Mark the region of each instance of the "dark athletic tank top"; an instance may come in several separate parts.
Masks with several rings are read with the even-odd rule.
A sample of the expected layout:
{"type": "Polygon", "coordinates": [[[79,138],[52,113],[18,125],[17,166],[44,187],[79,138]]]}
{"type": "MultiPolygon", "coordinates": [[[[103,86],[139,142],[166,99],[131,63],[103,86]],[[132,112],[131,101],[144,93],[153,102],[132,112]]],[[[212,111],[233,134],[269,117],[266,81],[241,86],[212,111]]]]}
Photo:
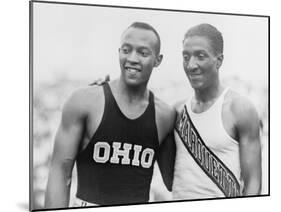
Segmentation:
{"type": "Polygon", "coordinates": [[[105,98],[105,104],[104,113],[100,124],[90,141],[87,147],[78,154],[77,159],[78,188],[77,193],[77,197],[88,202],[102,205],[121,204],[145,202],[149,201],[149,193],[153,170],[153,166],[158,153],[159,144],[155,116],[154,94],[150,91],[149,96],[149,103],[144,113],[139,117],[133,120],[126,117],[121,111],[111,91],[110,86],[106,83],[103,87],[105,98]]]}

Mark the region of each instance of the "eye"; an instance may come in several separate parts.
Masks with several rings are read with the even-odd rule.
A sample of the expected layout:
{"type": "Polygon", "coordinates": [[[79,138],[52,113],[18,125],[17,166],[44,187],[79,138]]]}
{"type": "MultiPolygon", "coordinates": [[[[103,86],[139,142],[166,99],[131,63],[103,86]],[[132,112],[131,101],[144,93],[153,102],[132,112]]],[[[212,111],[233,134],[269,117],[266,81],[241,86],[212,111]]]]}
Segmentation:
{"type": "Polygon", "coordinates": [[[189,61],[190,57],[189,55],[185,54],[183,55],[183,59],[185,62],[189,61]]]}
{"type": "Polygon", "coordinates": [[[145,57],[149,56],[149,53],[147,52],[141,52],[141,54],[144,58],[145,57]]]}
{"type": "Polygon", "coordinates": [[[128,46],[125,46],[121,47],[121,52],[124,54],[128,54],[130,52],[130,48],[128,46]]]}
{"type": "Polygon", "coordinates": [[[201,53],[200,52],[197,56],[199,60],[204,60],[206,56],[205,54],[201,53]]]}
{"type": "Polygon", "coordinates": [[[151,55],[151,52],[147,50],[143,49],[144,50],[140,50],[139,53],[142,57],[147,57],[151,55]]]}

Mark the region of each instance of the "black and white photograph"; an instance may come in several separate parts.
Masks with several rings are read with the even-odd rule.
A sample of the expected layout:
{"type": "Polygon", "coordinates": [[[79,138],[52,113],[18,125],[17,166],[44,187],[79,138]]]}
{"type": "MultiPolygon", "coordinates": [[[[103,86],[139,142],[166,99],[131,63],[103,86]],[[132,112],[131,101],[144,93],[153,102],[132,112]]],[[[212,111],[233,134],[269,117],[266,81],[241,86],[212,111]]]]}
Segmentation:
{"type": "Polygon", "coordinates": [[[181,202],[234,199],[232,203],[241,198],[263,198],[270,195],[269,158],[269,15],[259,14],[218,13],[213,12],[180,10],[153,8],[58,2],[30,1],[29,13],[30,17],[30,126],[31,130],[30,147],[30,210],[72,209],[157,203],[181,202]]]}

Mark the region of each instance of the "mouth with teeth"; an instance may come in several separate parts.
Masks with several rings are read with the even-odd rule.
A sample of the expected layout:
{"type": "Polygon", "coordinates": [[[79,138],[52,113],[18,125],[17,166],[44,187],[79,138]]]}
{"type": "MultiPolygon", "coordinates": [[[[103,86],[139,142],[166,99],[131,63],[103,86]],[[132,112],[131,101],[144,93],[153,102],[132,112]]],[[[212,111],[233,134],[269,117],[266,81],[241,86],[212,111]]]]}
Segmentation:
{"type": "Polygon", "coordinates": [[[133,74],[135,74],[141,72],[141,70],[136,68],[129,67],[125,67],[125,70],[130,73],[133,74]]]}

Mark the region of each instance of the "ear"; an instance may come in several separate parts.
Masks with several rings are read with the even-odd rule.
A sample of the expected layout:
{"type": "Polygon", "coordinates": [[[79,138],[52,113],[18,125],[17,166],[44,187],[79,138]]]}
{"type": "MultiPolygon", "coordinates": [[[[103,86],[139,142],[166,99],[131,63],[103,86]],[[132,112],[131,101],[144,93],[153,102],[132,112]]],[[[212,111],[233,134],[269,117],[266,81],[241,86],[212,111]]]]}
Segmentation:
{"type": "Polygon", "coordinates": [[[163,58],[163,55],[162,54],[158,54],[160,55],[156,56],[156,58],[155,62],[154,67],[158,67],[161,63],[163,58]]]}
{"type": "Polygon", "coordinates": [[[216,66],[217,70],[220,68],[223,62],[224,57],[223,54],[219,54],[217,57],[217,65],[216,66]]]}

